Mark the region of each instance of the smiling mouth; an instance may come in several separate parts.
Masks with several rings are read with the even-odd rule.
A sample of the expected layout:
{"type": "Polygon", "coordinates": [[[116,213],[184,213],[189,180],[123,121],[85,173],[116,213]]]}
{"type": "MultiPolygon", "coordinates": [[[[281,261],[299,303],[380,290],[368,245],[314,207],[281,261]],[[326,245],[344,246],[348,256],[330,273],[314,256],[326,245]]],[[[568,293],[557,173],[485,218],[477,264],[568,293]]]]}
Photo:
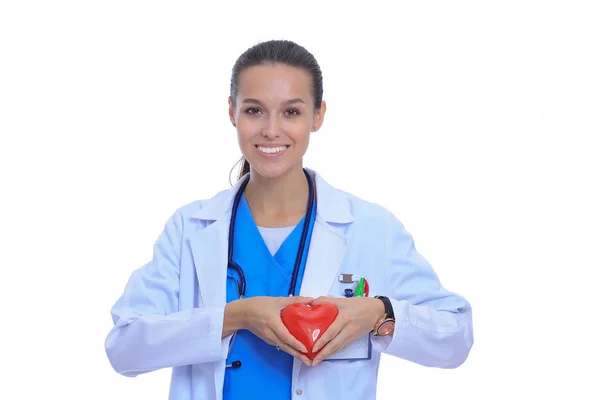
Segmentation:
{"type": "Polygon", "coordinates": [[[255,147],[261,152],[267,154],[275,154],[280,153],[284,151],[291,146],[287,145],[286,145],[274,147],[265,147],[257,145],[255,147]]]}

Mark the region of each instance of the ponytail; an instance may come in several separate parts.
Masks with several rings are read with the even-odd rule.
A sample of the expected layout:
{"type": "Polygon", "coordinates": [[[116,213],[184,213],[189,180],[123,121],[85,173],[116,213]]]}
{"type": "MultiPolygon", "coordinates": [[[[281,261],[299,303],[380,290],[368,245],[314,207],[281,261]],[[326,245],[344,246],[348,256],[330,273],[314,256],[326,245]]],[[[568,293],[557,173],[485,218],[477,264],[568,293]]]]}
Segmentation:
{"type": "Polygon", "coordinates": [[[230,185],[233,186],[233,184],[231,181],[231,176],[233,171],[237,165],[241,162],[243,162],[243,163],[237,178],[238,181],[246,174],[250,172],[250,165],[246,159],[242,156],[241,158],[232,168],[229,175],[230,185]]]}
{"type": "Polygon", "coordinates": [[[238,181],[240,179],[246,174],[250,172],[250,165],[248,161],[243,157],[242,156],[243,164],[238,177],[238,181]]]}

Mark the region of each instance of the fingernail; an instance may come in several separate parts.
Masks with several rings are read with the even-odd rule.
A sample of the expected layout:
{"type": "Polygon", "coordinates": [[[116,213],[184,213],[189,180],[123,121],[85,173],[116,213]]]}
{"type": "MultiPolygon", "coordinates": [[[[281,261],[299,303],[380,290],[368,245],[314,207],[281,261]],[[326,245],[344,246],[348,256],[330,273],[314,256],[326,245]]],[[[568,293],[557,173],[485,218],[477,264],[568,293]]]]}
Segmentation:
{"type": "Polygon", "coordinates": [[[308,367],[310,367],[310,363],[307,361],[303,361],[304,364],[308,367]]]}
{"type": "Polygon", "coordinates": [[[317,366],[321,361],[320,359],[315,359],[313,363],[313,366],[317,366]]]}

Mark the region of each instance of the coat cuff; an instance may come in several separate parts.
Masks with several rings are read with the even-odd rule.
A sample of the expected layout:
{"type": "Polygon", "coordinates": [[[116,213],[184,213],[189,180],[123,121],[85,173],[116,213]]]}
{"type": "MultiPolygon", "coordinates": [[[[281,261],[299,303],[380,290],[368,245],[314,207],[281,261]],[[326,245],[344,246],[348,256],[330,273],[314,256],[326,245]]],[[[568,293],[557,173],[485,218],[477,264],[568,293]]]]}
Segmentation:
{"type": "Polygon", "coordinates": [[[473,343],[472,323],[470,313],[454,313],[446,311],[440,311],[424,306],[415,306],[404,300],[399,301],[390,298],[396,319],[393,335],[377,337],[372,336],[373,349],[380,352],[405,359],[426,366],[444,368],[454,368],[460,365],[466,360],[473,343]]]}

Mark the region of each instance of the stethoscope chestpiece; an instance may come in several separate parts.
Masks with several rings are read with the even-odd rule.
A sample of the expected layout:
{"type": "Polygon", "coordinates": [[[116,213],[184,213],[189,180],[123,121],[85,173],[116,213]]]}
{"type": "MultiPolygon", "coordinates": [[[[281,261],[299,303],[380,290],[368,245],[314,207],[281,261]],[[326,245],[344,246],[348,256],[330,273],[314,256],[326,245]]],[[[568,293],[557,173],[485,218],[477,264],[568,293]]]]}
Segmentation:
{"type": "Polygon", "coordinates": [[[237,369],[241,367],[242,366],[242,362],[238,360],[237,361],[233,361],[231,364],[227,364],[226,367],[226,368],[230,368],[237,369]]]}

